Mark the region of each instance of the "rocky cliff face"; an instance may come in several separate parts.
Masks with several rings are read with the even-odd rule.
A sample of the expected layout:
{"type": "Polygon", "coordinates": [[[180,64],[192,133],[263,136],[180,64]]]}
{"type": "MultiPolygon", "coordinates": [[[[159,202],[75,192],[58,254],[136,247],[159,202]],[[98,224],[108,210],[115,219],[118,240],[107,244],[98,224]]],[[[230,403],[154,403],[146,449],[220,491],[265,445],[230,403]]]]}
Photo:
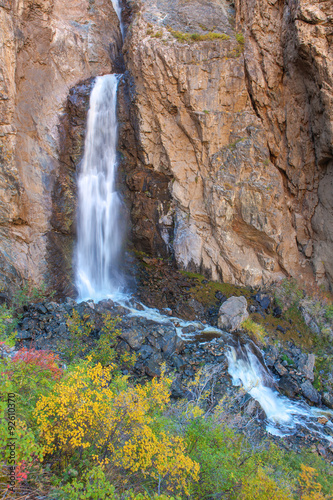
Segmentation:
{"type": "Polygon", "coordinates": [[[293,275],[308,280],[314,275],[319,283],[333,283],[332,127],[333,15],[331,3],[323,0],[236,0],[235,4],[228,0],[128,0],[123,11],[129,25],[123,50],[126,68],[123,64],[118,20],[109,0],[86,0],[67,3],[62,0],[0,0],[0,24],[3,35],[0,46],[0,278],[6,286],[27,280],[37,283],[43,281],[66,293],[71,291],[72,251],[75,234],[75,174],[82,155],[85,122],[92,80],[96,75],[127,70],[119,92],[121,183],[131,211],[133,243],[136,248],[154,255],[172,256],[181,268],[205,273],[213,278],[240,284],[262,285],[287,275],[293,275]]]}
{"type": "Polygon", "coordinates": [[[332,168],[333,144],[333,3],[323,0],[291,0],[283,2],[272,1],[266,2],[236,0],[237,26],[242,27],[246,41],[244,55],[248,87],[254,109],[264,125],[272,162],[285,178],[286,190],[291,196],[293,225],[296,231],[298,247],[304,256],[310,259],[318,282],[332,281],[333,277],[333,225],[332,168]]]}
{"type": "Polygon", "coordinates": [[[138,246],[147,251],[149,239],[143,236],[150,224],[151,242],[160,238],[182,268],[209,273],[213,278],[241,284],[263,284],[287,275],[310,277],[312,265],[318,282],[327,282],[332,280],[332,204],[331,200],[332,144],[332,8],[329,2],[237,0],[235,7],[226,0],[199,0],[174,2],[145,0],[133,22],[125,46],[125,54],[136,92],[133,102],[136,112],[135,128],[138,141],[139,163],[137,176],[158,172],[169,183],[170,203],[161,203],[153,191],[133,184],[133,173],[128,183],[131,190],[136,191],[134,237],[138,246]],[[147,203],[141,202],[143,208],[138,216],[137,200],[144,197],[147,203]],[[155,198],[155,209],[147,215],[147,207],[155,198]],[[213,38],[211,32],[220,33],[220,38],[213,38]]]}
{"type": "MultiPolygon", "coordinates": [[[[54,199],[65,191],[58,186],[61,181],[61,161],[63,136],[61,132],[70,89],[81,81],[97,75],[116,71],[121,41],[118,19],[109,0],[76,0],[69,2],[61,0],[5,0],[0,2],[0,24],[2,35],[0,50],[0,158],[1,165],[0,184],[0,251],[1,281],[8,287],[25,279],[37,284],[43,281],[57,285],[63,270],[60,265],[62,259],[66,261],[67,268],[71,266],[70,245],[71,237],[65,238],[71,233],[74,216],[69,216],[66,224],[61,225],[54,223],[58,206],[54,206],[54,199]]],[[[74,175],[73,164],[67,164],[69,178],[74,175]]]]}

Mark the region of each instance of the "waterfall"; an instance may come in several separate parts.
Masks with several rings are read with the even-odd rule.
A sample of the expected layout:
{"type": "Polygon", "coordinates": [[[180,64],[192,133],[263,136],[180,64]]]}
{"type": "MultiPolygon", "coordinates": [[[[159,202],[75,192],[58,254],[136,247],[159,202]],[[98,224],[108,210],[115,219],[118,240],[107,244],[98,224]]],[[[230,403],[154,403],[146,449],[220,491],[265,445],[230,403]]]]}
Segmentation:
{"type": "Polygon", "coordinates": [[[122,14],[122,8],[120,4],[119,0],[111,0],[113,5],[113,7],[117,15],[119,20],[122,37],[124,40],[124,26],[122,21],[122,17],[121,12],[122,14]]]}
{"type": "Polygon", "coordinates": [[[80,300],[89,299],[99,300],[120,291],[124,285],[124,280],[120,270],[120,265],[122,250],[122,238],[121,201],[115,185],[117,166],[117,118],[116,114],[117,96],[117,88],[120,75],[107,75],[102,77],[97,77],[91,95],[88,116],[84,155],[78,179],[77,257],[76,278],[76,284],[80,300]]]}

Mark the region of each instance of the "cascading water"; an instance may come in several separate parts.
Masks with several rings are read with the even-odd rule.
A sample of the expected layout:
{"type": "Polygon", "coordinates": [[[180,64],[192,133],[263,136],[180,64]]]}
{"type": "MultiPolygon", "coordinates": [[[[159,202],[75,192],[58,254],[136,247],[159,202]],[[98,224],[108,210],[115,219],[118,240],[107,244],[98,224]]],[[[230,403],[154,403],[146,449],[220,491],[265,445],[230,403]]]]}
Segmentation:
{"type": "Polygon", "coordinates": [[[238,346],[238,348],[231,347],[227,355],[228,361],[228,370],[235,386],[243,386],[245,391],[253,397],[260,405],[266,414],[267,422],[266,428],[269,433],[278,436],[283,436],[293,434],[303,428],[312,433],[333,443],[333,425],[329,422],[325,427],[325,432],[317,419],[320,414],[333,414],[329,410],[323,411],[315,408],[311,408],[303,402],[299,401],[292,401],[285,397],[280,395],[274,388],[274,380],[272,376],[264,366],[260,362],[258,358],[252,351],[249,345],[245,346],[238,346]]]}
{"type": "Polygon", "coordinates": [[[122,249],[122,238],[121,201],[116,189],[117,156],[116,152],[117,140],[117,121],[116,110],[119,75],[107,75],[97,78],[90,98],[84,156],[80,173],[78,179],[78,218],[77,267],[76,284],[80,300],[89,299],[99,300],[120,291],[125,283],[120,270],[120,264],[122,249]]]}
{"type": "Polygon", "coordinates": [[[113,5],[113,7],[119,19],[122,38],[124,38],[124,26],[122,20],[122,9],[119,0],[111,0],[113,5]]]}

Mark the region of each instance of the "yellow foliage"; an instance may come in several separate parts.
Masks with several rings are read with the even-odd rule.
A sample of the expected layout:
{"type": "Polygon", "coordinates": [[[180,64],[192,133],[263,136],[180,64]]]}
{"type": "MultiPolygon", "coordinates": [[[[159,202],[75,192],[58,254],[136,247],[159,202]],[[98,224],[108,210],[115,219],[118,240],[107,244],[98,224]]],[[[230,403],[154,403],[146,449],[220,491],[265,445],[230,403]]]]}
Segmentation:
{"type": "Polygon", "coordinates": [[[35,413],[44,445],[44,451],[48,454],[55,454],[66,460],[84,449],[89,449],[93,458],[101,465],[112,467],[121,467],[134,473],[138,472],[168,486],[185,491],[188,479],[197,479],[199,465],[185,454],[185,445],[182,438],[170,436],[164,432],[155,432],[154,427],[154,417],[165,409],[170,399],[170,389],[171,380],[165,374],[163,369],[160,379],[154,378],[151,383],[134,387],[127,386],[125,377],[112,378],[113,366],[104,367],[100,364],[93,366],[90,358],[79,365],[56,385],[51,394],[43,397],[38,401],[35,413]]]}
{"type": "Polygon", "coordinates": [[[316,470],[308,466],[302,464],[301,469],[302,471],[299,476],[300,492],[300,498],[303,500],[324,500],[333,497],[325,497],[321,491],[323,487],[315,481],[317,474],[316,470]]]}
{"type": "Polygon", "coordinates": [[[245,480],[242,483],[241,493],[239,497],[240,500],[285,500],[293,498],[291,493],[284,488],[279,488],[275,481],[266,474],[262,467],[259,467],[256,474],[250,476],[245,480]]]}
{"type": "Polygon", "coordinates": [[[198,480],[199,468],[199,464],[193,461],[190,457],[186,455],[185,445],[183,439],[178,436],[174,437],[162,432],[157,437],[149,426],[145,426],[140,429],[135,429],[131,438],[124,445],[119,458],[119,464],[133,472],[141,471],[146,476],[148,475],[160,482],[164,481],[169,485],[180,490],[184,490],[188,495],[187,480],[190,479],[194,481],[198,480]]]}
{"type": "Polygon", "coordinates": [[[265,336],[267,336],[267,333],[263,327],[263,326],[256,323],[249,318],[245,320],[244,320],[241,325],[244,330],[253,337],[253,340],[257,342],[265,345],[266,344],[265,340],[265,336]]]}

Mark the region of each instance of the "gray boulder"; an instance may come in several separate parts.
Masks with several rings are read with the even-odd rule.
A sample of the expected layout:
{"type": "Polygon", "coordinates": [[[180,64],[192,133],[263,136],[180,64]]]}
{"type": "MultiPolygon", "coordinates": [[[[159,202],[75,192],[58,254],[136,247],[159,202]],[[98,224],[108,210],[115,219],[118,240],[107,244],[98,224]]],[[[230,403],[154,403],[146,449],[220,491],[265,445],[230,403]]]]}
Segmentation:
{"type": "Polygon", "coordinates": [[[247,302],[246,298],[242,296],[238,297],[232,296],[222,304],[219,311],[218,324],[219,328],[226,330],[231,331],[238,329],[242,322],[250,316],[247,310],[247,302]]]}
{"type": "Polygon", "coordinates": [[[301,384],[301,390],[303,395],[310,401],[316,404],[320,404],[321,398],[317,390],[316,390],[308,380],[301,384]]]}
{"type": "Polygon", "coordinates": [[[328,407],[332,409],[333,409],[333,395],[327,392],[323,394],[323,403],[328,407]]]}
{"type": "Polygon", "coordinates": [[[297,363],[298,370],[309,380],[312,382],[314,381],[314,373],[313,373],[315,362],[315,356],[314,354],[310,354],[308,355],[303,353],[300,356],[297,363]]]}

